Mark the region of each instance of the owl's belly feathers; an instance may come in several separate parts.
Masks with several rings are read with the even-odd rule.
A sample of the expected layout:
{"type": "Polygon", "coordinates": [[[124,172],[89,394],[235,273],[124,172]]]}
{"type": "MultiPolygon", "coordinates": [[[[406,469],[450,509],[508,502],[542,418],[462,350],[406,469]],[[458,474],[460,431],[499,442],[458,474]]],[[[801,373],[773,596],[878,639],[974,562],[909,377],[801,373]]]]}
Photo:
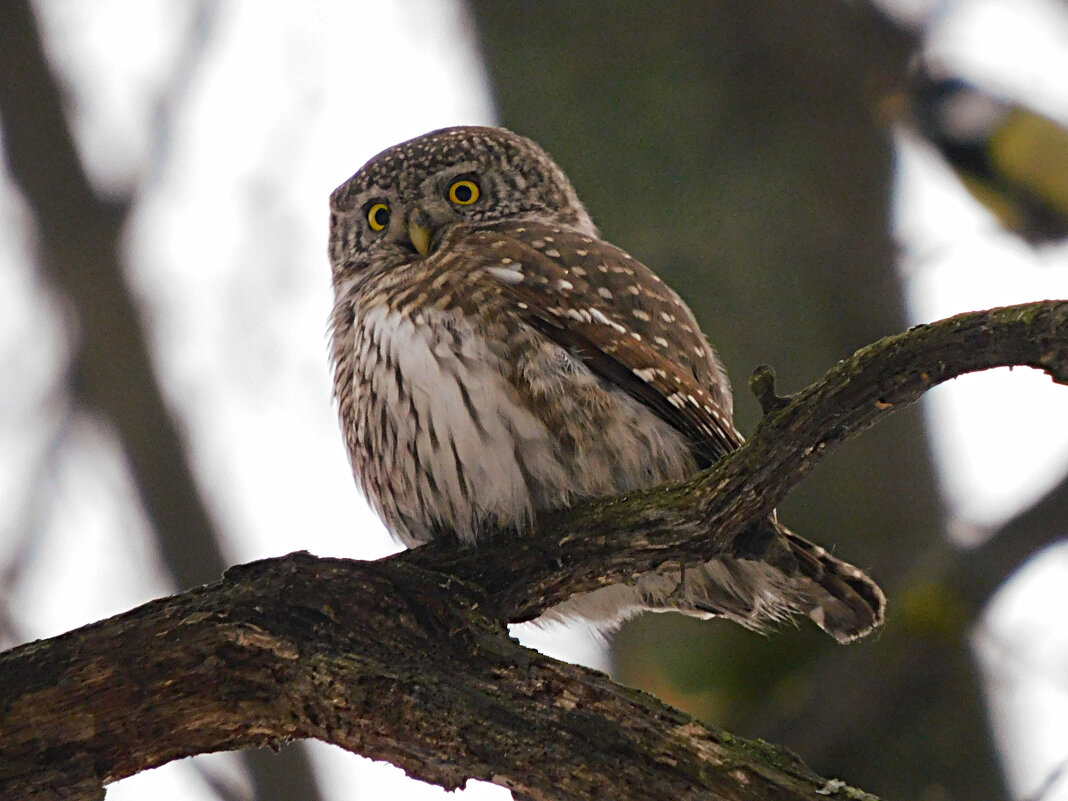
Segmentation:
{"type": "Polygon", "coordinates": [[[693,474],[696,464],[678,433],[620,391],[606,386],[580,362],[532,330],[519,328],[503,339],[479,335],[476,320],[432,308],[405,315],[381,305],[358,313],[353,330],[352,459],[358,482],[393,535],[409,546],[447,535],[468,543],[501,526],[523,530],[537,512],[564,507],[582,498],[625,492],[693,474]],[[502,343],[493,351],[486,342],[502,343]]]}

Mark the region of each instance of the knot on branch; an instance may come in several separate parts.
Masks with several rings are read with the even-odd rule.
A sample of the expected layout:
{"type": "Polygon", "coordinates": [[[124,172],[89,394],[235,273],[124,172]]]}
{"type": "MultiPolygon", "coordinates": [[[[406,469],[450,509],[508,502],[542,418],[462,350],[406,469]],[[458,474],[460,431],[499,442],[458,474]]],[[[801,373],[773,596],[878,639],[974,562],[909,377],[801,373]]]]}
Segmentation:
{"type": "Polygon", "coordinates": [[[791,396],[781,396],[776,393],[775,388],[776,375],[771,365],[763,364],[755,368],[749,380],[749,386],[759,403],[765,416],[777,411],[787,405],[791,401],[791,396]]]}

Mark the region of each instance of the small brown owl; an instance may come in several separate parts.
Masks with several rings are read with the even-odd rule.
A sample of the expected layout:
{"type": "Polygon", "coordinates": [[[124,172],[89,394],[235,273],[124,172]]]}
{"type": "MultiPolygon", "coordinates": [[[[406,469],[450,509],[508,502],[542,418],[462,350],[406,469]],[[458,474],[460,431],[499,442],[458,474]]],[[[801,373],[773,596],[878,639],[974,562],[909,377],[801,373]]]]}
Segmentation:
{"type": "MultiPolygon", "coordinates": [[[[505,129],[457,126],[430,133],[381,152],[331,196],[330,254],[335,295],[332,350],[340,419],[357,482],[392,534],[409,547],[445,537],[467,545],[502,529],[521,537],[539,512],[688,477],[743,444],[732,422],[732,395],[725,372],[685,303],[648,268],[602,239],[566,176],[538,145],[505,129]]],[[[863,572],[781,527],[772,517],[738,539],[735,553],[684,571],[676,563],[623,584],[576,596],[549,612],[549,617],[580,617],[606,625],[640,609],[674,610],[701,617],[723,616],[754,629],[793,614],[806,614],[840,642],[860,637],[882,622],[883,593],[863,572]]]]}

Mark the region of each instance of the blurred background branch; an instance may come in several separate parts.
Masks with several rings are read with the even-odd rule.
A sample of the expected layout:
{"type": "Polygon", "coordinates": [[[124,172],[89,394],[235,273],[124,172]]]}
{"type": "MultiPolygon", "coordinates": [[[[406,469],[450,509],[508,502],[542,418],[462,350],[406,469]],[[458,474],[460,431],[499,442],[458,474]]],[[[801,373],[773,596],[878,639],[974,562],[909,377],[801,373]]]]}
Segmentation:
{"type": "MultiPolygon", "coordinates": [[[[140,312],[123,272],[123,236],[134,197],[103,198],[93,189],[76,150],[64,110],[62,93],[49,66],[28,0],[14,0],[7,4],[0,40],[0,118],[3,122],[4,156],[13,181],[33,213],[39,246],[38,266],[53,291],[63,298],[72,318],[69,323],[73,339],[72,402],[93,411],[117,434],[164,562],[178,590],[218,580],[226,566],[212,516],[190,468],[185,441],[156,378],[140,312]]],[[[255,750],[244,753],[257,799],[318,799],[317,785],[299,744],[277,754],[255,750]]],[[[168,115],[160,114],[160,125],[168,125],[168,115]]],[[[193,39],[207,37],[202,28],[193,39]]]]}

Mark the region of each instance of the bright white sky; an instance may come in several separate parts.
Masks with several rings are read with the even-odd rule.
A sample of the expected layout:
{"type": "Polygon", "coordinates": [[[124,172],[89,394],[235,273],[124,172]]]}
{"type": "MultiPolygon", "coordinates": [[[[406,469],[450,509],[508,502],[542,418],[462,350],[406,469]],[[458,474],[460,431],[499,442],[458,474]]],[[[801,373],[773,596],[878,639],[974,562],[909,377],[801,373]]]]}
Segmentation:
{"type": "MultiPolygon", "coordinates": [[[[967,542],[1045,494],[1068,470],[1068,391],[1027,368],[968,375],[932,391],[925,400],[938,470],[949,507],[958,517],[955,534],[967,542]]],[[[1068,245],[1034,250],[999,229],[990,216],[970,199],[941,162],[903,134],[899,154],[899,184],[895,202],[898,236],[906,253],[902,261],[908,303],[914,322],[930,321],[964,311],[1045,298],[1068,298],[1068,245]]],[[[1066,605],[1062,588],[1068,577],[1068,548],[1061,547],[1039,558],[1000,595],[976,633],[975,644],[987,678],[989,700],[1012,787],[1019,797],[1031,797],[1068,761],[1068,633],[1063,624],[1066,605]]],[[[945,6],[943,17],[931,30],[929,52],[962,74],[1031,105],[1068,126],[1068,5],[1042,0],[975,0],[945,6]]],[[[1068,782],[1060,778],[1044,789],[1043,801],[1068,800],[1068,782]]]]}
{"type": "MultiPolygon", "coordinates": [[[[227,534],[227,559],[240,562],[299,549],[370,559],[396,549],[355,493],[338,434],[326,360],[326,320],[331,301],[325,249],[327,195],[374,153],[396,142],[446,124],[494,122],[488,86],[462,12],[445,0],[223,2],[193,71],[177,82],[173,73],[188,57],[187,27],[193,3],[176,0],[47,0],[38,4],[50,38],[50,51],[77,100],[78,142],[99,188],[117,190],[143,183],[141,210],[129,237],[130,273],[150,321],[164,388],[189,429],[197,473],[227,534]],[[166,140],[156,139],[152,127],[161,112],[172,121],[166,140]]],[[[18,546],[18,535],[29,528],[36,537],[29,570],[18,586],[15,612],[26,637],[48,636],[128,608],[171,589],[144,565],[156,564],[110,435],[88,419],[71,419],[60,404],[62,340],[42,322],[58,325],[62,310],[42,299],[19,232],[24,213],[8,190],[0,200],[0,370],[18,390],[0,395],[0,452],[0,496],[23,497],[31,480],[18,467],[41,462],[60,430],[46,486],[50,499],[29,509],[30,520],[0,519],[0,550],[18,546]]],[[[1068,468],[1068,390],[1019,370],[966,377],[933,393],[927,410],[937,431],[936,453],[950,508],[973,525],[993,525],[1038,496],[1068,468]]],[[[897,206],[909,300],[915,321],[932,320],[964,310],[1045,297],[1068,297],[1068,247],[1035,252],[1004,234],[966,197],[938,161],[902,136],[897,206]]],[[[1068,558],[1051,554],[1005,594],[978,634],[980,649],[991,680],[993,706],[1016,788],[1028,794],[1068,755],[1068,688],[1064,683],[1068,638],[1054,629],[1066,610],[1060,586],[1068,575],[1068,558]]],[[[1068,20],[1064,5],[1036,0],[974,0],[961,13],[944,13],[932,43],[943,60],[1068,120],[1068,20]]],[[[319,744],[313,748],[329,798],[440,798],[442,791],[406,780],[400,772],[319,744]]],[[[111,786],[108,800],[210,798],[200,777],[178,763],[111,786]]],[[[593,663],[600,655],[579,635],[565,640],[572,657],[593,663]]],[[[233,760],[223,754],[210,759],[210,770],[232,776],[233,760]]],[[[479,784],[467,796],[508,798],[506,791],[479,784]]],[[[1068,799],[1068,781],[1048,793],[1048,801],[1068,799]]]]}

